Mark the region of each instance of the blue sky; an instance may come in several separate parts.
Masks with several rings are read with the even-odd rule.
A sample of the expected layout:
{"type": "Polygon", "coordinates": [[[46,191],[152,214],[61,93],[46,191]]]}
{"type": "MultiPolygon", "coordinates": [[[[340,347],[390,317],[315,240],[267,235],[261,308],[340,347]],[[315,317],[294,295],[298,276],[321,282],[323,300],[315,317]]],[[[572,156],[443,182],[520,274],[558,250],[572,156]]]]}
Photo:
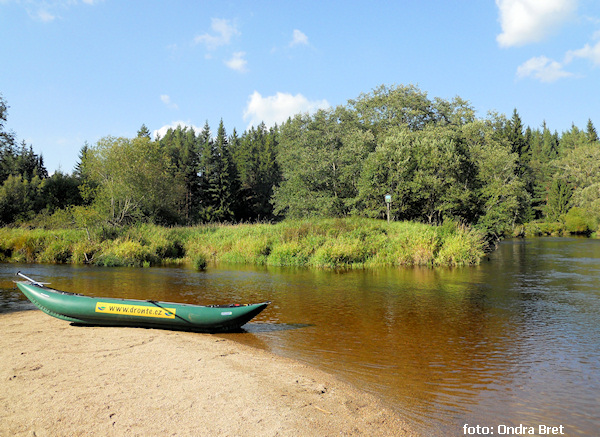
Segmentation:
{"type": "Polygon", "coordinates": [[[10,106],[6,127],[44,156],[48,171],[72,171],[83,143],[93,144],[106,135],[133,137],[144,122],[152,132],[180,123],[201,128],[207,120],[214,132],[222,118],[229,135],[235,127],[239,133],[263,120],[270,126],[294,114],[342,104],[383,84],[414,84],[431,97],[449,99],[458,96],[469,101],[483,118],[491,110],[510,116],[516,107],[526,126],[539,127],[545,120],[550,129],[562,132],[574,125],[584,129],[589,118],[600,129],[600,3],[596,0],[413,0],[390,2],[342,1],[288,2],[278,1],[0,0],[0,93],[10,106]]]}

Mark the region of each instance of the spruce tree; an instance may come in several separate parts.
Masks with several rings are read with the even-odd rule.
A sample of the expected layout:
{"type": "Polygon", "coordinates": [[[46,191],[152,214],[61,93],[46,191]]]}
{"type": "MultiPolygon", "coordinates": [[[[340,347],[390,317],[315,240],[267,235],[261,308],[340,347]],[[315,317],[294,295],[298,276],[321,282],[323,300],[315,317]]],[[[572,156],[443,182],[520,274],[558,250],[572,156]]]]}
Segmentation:
{"type": "Polygon", "coordinates": [[[597,142],[599,139],[597,132],[593,124],[591,119],[588,119],[587,127],[586,132],[588,141],[591,143],[597,142]]]}
{"type": "Polygon", "coordinates": [[[137,137],[144,137],[151,138],[151,134],[149,130],[145,124],[142,124],[142,125],[138,131],[137,133],[137,137]]]}
{"type": "Polygon", "coordinates": [[[229,146],[229,142],[226,133],[223,121],[221,118],[216,137],[214,151],[215,173],[213,176],[210,192],[212,203],[215,207],[215,219],[219,221],[235,221],[238,204],[239,184],[239,180],[237,172],[229,146]]]}
{"type": "Polygon", "coordinates": [[[205,222],[213,221],[214,216],[214,207],[211,194],[215,171],[215,161],[214,142],[211,135],[210,127],[207,120],[203,129],[198,138],[199,150],[199,196],[197,204],[200,219],[205,222]]]}

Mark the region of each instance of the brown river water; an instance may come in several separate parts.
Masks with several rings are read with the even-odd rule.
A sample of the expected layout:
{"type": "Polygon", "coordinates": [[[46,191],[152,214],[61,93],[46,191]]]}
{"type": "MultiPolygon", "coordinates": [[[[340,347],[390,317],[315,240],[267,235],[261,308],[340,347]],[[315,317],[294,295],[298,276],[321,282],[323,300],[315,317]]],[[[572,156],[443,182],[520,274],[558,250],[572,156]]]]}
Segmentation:
{"type": "Polygon", "coordinates": [[[204,304],[223,303],[245,303],[272,300],[272,304],[240,333],[218,335],[316,366],[382,398],[425,435],[547,435],[553,429],[568,436],[600,434],[600,240],[548,238],[505,241],[478,267],[447,269],[411,268],[344,271],[234,266],[211,267],[203,273],[186,268],[105,268],[56,265],[26,265],[0,264],[0,313],[33,308],[12,284],[17,269],[58,289],[98,296],[134,298],[204,304]]]}

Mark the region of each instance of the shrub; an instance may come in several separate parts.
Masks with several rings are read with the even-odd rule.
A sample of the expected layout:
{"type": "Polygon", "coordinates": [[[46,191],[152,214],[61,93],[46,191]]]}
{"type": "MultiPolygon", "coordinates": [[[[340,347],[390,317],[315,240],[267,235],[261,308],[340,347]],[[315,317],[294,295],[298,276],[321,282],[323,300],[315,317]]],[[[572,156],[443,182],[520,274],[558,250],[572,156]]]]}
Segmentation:
{"type": "Polygon", "coordinates": [[[193,265],[196,270],[205,270],[207,266],[208,263],[206,257],[202,254],[196,254],[193,259],[192,262],[193,265]]]}
{"type": "Polygon", "coordinates": [[[565,227],[568,232],[572,234],[589,234],[594,226],[588,218],[585,213],[582,209],[577,207],[572,207],[564,217],[565,227]]]}

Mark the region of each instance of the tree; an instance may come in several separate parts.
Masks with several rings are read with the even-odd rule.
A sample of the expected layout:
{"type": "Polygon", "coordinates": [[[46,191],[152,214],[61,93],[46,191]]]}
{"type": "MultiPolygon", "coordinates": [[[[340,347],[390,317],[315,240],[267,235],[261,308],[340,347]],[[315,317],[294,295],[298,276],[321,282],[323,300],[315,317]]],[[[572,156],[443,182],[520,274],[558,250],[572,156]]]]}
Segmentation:
{"type": "Polygon", "coordinates": [[[34,177],[37,176],[43,179],[48,178],[48,173],[44,165],[43,157],[34,153],[32,146],[27,146],[24,140],[21,144],[21,148],[19,153],[16,157],[15,163],[14,174],[21,174],[25,179],[30,180],[34,177]]]}
{"type": "Polygon", "coordinates": [[[130,223],[136,220],[147,220],[163,224],[171,224],[177,222],[177,207],[182,198],[183,188],[179,182],[172,177],[170,160],[164,150],[157,142],[152,142],[146,137],[138,137],[133,139],[106,137],[98,141],[97,145],[89,149],[83,162],[84,170],[98,187],[94,204],[102,213],[107,223],[114,225],[120,225],[130,223]]]}
{"type": "Polygon", "coordinates": [[[478,209],[477,218],[473,221],[488,234],[498,238],[510,230],[516,223],[522,223],[527,216],[530,205],[530,196],[522,179],[518,174],[519,157],[512,143],[498,133],[505,130],[503,120],[493,116],[484,121],[477,121],[465,127],[463,133],[473,159],[477,166],[475,182],[478,209]]]}
{"type": "Polygon", "coordinates": [[[142,124],[142,125],[138,131],[137,133],[137,137],[145,137],[149,139],[151,138],[151,134],[150,131],[145,124],[142,124]]]}
{"type": "Polygon", "coordinates": [[[468,150],[454,130],[447,127],[436,127],[432,126],[420,131],[412,132],[405,127],[391,129],[383,142],[367,159],[361,178],[359,200],[367,216],[382,217],[385,208],[383,200],[385,194],[392,194],[392,213],[400,220],[417,220],[432,223],[440,223],[446,218],[455,218],[471,221],[473,217],[474,197],[472,182],[474,169],[468,150]]]}
{"type": "Polygon", "coordinates": [[[20,220],[26,220],[42,209],[41,203],[42,199],[41,193],[44,183],[37,175],[31,181],[19,176],[10,175],[0,187],[0,224],[4,225],[13,223],[20,220]]]}
{"type": "Polygon", "coordinates": [[[591,143],[598,142],[599,138],[591,119],[588,119],[586,131],[588,142],[591,143]]]}
{"type": "Polygon", "coordinates": [[[14,133],[4,131],[4,125],[7,119],[7,111],[8,107],[0,94],[0,184],[4,181],[11,175],[15,176],[22,175],[24,179],[31,181],[35,175],[43,179],[49,176],[43,162],[43,157],[34,153],[32,148],[23,141],[19,149],[16,145],[16,138],[14,133]]]}
{"type": "Polygon", "coordinates": [[[511,152],[517,154],[520,160],[523,155],[526,155],[528,152],[528,146],[525,140],[522,121],[515,107],[513,111],[513,115],[507,124],[506,129],[506,133],[507,139],[511,146],[511,152]]]}
{"type": "Polygon", "coordinates": [[[7,119],[8,106],[0,94],[0,152],[4,152],[6,149],[10,149],[14,148],[15,144],[15,137],[14,133],[6,132],[4,126],[7,119]]]}
{"type": "Polygon", "coordinates": [[[218,128],[213,150],[213,172],[209,176],[209,182],[208,193],[213,215],[212,220],[221,221],[233,221],[236,217],[239,195],[239,180],[237,171],[231,153],[228,140],[223,121],[221,120],[218,128]]]}
{"type": "Polygon", "coordinates": [[[549,221],[558,221],[560,217],[568,212],[570,200],[572,196],[572,191],[567,181],[561,178],[555,178],[552,183],[548,193],[548,197],[545,210],[545,215],[549,221]]]}
{"type": "Polygon", "coordinates": [[[181,181],[185,188],[185,196],[182,206],[182,213],[185,223],[190,224],[196,221],[198,213],[198,207],[200,184],[199,168],[200,166],[200,158],[199,141],[193,128],[183,127],[180,125],[175,129],[169,129],[164,137],[159,140],[160,145],[165,149],[171,159],[173,176],[181,181]]]}
{"type": "Polygon", "coordinates": [[[213,179],[213,175],[216,171],[216,154],[211,131],[207,120],[198,138],[200,151],[199,162],[199,197],[198,202],[199,218],[203,221],[207,222],[213,220],[213,208],[210,192],[213,179]]]}
{"type": "Polygon", "coordinates": [[[281,179],[281,172],[277,161],[278,139],[278,128],[274,127],[268,130],[265,124],[261,124],[246,131],[238,140],[235,129],[230,140],[231,148],[240,180],[240,199],[243,207],[240,218],[246,220],[271,219],[274,213],[271,201],[274,191],[281,179]]]}
{"type": "Polygon", "coordinates": [[[41,193],[45,208],[51,213],[70,206],[77,206],[83,203],[82,195],[79,189],[80,184],[80,180],[77,176],[65,174],[60,171],[56,171],[53,175],[45,180],[42,188],[41,193]]]}
{"type": "Polygon", "coordinates": [[[556,179],[565,179],[573,188],[572,196],[570,199],[570,206],[580,207],[590,216],[600,221],[600,148],[596,144],[589,144],[578,147],[572,150],[554,164],[556,169],[555,176],[556,179]]]}
{"type": "Polygon", "coordinates": [[[354,207],[358,190],[358,183],[363,162],[376,145],[371,132],[363,129],[352,122],[352,114],[345,108],[339,107],[333,110],[321,110],[312,116],[307,114],[298,115],[281,126],[278,161],[282,174],[281,184],[275,189],[273,197],[274,210],[276,214],[295,217],[323,216],[338,217],[350,214],[354,207]]]}
{"type": "Polygon", "coordinates": [[[557,131],[553,135],[548,128],[544,120],[543,126],[542,137],[542,152],[548,161],[557,157],[559,149],[559,140],[557,131]]]}
{"type": "Polygon", "coordinates": [[[405,86],[396,86],[388,87],[383,85],[375,89],[371,93],[359,95],[358,99],[349,101],[349,106],[357,115],[361,123],[367,128],[371,130],[376,137],[381,133],[386,131],[393,126],[405,125],[412,130],[422,129],[428,124],[436,121],[436,111],[432,102],[427,98],[427,94],[413,85],[405,86]]]}

